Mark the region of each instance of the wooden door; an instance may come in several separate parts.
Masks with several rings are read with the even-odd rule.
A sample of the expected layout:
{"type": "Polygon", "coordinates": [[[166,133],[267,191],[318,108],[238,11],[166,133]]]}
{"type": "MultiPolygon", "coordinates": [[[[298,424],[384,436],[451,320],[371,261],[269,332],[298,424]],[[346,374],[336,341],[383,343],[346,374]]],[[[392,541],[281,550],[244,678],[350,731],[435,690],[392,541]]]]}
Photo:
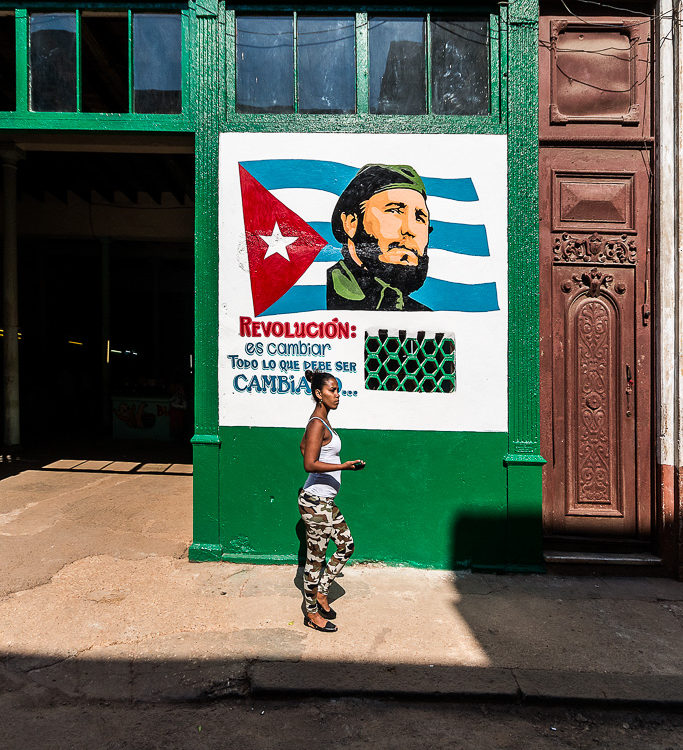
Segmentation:
{"type": "Polygon", "coordinates": [[[649,44],[642,44],[644,22],[631,27],[627,19],[541,17],[540,222],[542,451],[548,462],[544,471],[544,527],[546,535],[643,540],[651,534],[651,343],[650,254],[652,174],[648,92],[645,85],[650,71],[640,60],[649,58],[649,44]]]}

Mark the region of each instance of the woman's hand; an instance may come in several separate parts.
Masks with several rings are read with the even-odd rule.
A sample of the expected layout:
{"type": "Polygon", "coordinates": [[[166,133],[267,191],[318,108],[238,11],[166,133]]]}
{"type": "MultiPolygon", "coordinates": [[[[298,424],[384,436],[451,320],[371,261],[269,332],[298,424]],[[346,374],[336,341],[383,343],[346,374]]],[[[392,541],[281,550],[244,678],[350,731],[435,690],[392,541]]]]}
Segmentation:
{"type": "Polygon", "coordinates": [[[365,461],[358,459],[347,461],[341,464],[341,470],[351,470],[355,471],[365,468],[365,461]]]}

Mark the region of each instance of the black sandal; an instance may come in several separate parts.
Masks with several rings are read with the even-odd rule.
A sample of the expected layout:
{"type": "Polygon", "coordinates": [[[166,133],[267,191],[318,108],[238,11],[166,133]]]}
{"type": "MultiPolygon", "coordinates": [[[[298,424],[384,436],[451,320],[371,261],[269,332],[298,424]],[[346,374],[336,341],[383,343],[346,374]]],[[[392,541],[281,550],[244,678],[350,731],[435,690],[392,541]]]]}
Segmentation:
{"type": "Polygon", "coordinates": [[[335,632],[339,629],[332,623],[328,621],[323,628],[314,623],[308,616],[304,616],[304,625],[318,631],[332,633],[330,632],[335,632]]]}
{"type": "Polygon", "coordinates": [[[317,602],[318,613],[324,618],[328,620],[332,620],[336,618],[337,614],[332,608],[325,610],[321,604],[317,602]]]}

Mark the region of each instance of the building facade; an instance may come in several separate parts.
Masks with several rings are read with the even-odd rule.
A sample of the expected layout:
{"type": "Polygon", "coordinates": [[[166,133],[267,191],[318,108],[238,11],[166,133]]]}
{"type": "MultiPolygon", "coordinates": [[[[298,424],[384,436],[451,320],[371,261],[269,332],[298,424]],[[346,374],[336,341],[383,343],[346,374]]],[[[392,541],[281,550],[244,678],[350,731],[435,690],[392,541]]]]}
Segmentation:
{"type": "Polygon", "coordinates": [[[679,575],[682,561],[679,477],[678,126],[678,6],[542,7],[526,0],[470,7],[314,6],[202,3],[4,7],[0,28],[8,51],[0,126],[5,130],[4,419],[7,451],[22,441],[22,414],[39,360],[21,316],[35,291],[16,276],[31,243],[95,239],[99,280],[89,305],[98,305],[100,324],[91,336],[102,428],[143,429],[152,393],[140,389],[166,380],[154,403],[160,417],[186,376],[193,378],[194,525],[191,561],[297,562],[303,537],[294,496],[304,480],[298,445],[312,405],[303,371],[320,367],[337,375],[343,400],[333,419],[344,440],[344,456],[366,459],[365,472],[345,475],[340,500],[356,541],[356,559],[418,566],[540,571],[550,562],[679,575]],[[137,252],[150,259],[149,310],[119,323],[130,300],[116,274],[137,252]],[[176,298],[163,295],[187,270],[190,234],[194,273],[194,344],[176,349],[172,333],[192,316],[176,298]],[[135,321],[154,320],[148,338],[117,350],[130,363],[112,368],[113,326],[134,340],[135,321]],[[63,209],[31,203],[30,189],[49,183],[52,197],[64,191],[63,209]],[[143,378],[137,349],[158,375],[143,378]]]}

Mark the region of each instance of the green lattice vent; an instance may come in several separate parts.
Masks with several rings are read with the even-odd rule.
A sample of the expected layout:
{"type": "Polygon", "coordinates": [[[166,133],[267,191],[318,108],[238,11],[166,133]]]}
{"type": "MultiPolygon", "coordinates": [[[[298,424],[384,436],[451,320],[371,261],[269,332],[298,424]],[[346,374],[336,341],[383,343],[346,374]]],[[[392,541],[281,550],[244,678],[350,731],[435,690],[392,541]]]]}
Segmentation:
{"type": "Polygon", "coordinates": [[[427,393],[453,393],[456,387],[455,368],[455,344],[453,335],[442,333],[427,334],[424,330],[409,334],[406,330],[394,330],[380,329],[365,332],[365,388],[369,390],[427,393]]]}

